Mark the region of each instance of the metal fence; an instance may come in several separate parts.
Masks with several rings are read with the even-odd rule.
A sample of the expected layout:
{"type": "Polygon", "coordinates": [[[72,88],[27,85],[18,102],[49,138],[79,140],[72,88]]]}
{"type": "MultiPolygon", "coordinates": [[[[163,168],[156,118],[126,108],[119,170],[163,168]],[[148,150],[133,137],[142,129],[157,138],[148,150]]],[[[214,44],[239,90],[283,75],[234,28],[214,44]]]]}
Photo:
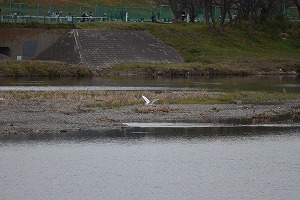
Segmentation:
{"type": "MultiPolygon", "coordinates": [[[[113,21],[151,21],[151,16],[153,12],[156,16],[157,20],[163,22],[170,22],[173,17],[172,11],[168,5],[164,5],[153,7],[134,7],[125,5],[123,6],[112,6],[102,5],[98,3],[94,5],[88,6],[73,4],[68,3],[68,0],[63,4],[58,4],[52,5],[51,1],[37,0],[37,5],[32,5],[25,3],[12,3],[11,1],[7,3],[0,3],[0,8],[2,13],[0,16],[0,22],[5,21],[13,21],[17,22],[30,21],[35,21],[47,23],[68,22],[75,23],[79,21],[106,21],[104,20],[113,21]]],[[[299,20],[298,12],[296,7],[292,8],[285,8],[284,13],[290,20],[299,20]]],[[[220,7],[213,7],[213,13],[217,21],[220,15],[220,7]]],[[[204,21],[204,12],[202,8],[196,18],[197,21],[204,21]]]]}
{"type": "Polygon", "coordinates": [[[15,20],[20,21],[20,20],[49,21],[57,22],[60,21],[67,21],[67,17],[72,16],[74,19],[88,21],[92,19],[96,21],[102,20],[117,21],[150,21],[152,13],[154,13],[159,21],[171,21],[173,15],[171,10],[168,5],[163,5],[155,7],[144,7],[120,6],[112,6],[102,5],[97,3],[93,6],[87,6],[70,4],[69,5],[67,1],[65,4],[55,5],[50,4],[47,6],[36,5],[32,5],[25,3],[0,3],[0,9],[2,10],[1,21],[11,21],[15,20]]]}

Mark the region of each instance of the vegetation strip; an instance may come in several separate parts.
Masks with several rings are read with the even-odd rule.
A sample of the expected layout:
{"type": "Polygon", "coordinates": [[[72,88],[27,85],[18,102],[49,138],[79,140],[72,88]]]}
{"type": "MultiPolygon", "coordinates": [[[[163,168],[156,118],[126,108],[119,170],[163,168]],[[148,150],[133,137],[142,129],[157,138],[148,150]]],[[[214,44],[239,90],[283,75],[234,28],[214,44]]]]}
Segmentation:
{"type": "Polygon", "coordinates": [[[31,92],[21,91],[23,92],[13,91],[0,91],[0,97],[3,99],[31,99],[43,101],[52,101],[50,102],[66,101],[74,107],[83,106],[89,108],[101,107],[102,108],[117,108],[125,106],[140,104],[145,104],[141,96],[144,95],[152,99],[158,98],[157,105],[182,104],[227,104],[231,103],[236,104],[280,104],[280,101],[300,99],[300,93],[275,92],[271,93],[266,91],[251,92],[245,91],[239,91],[219,93],[214,93],[204,90],[200,90],[198,91],[187,91],[173,92],[169,91],[158,93],[146,91],[54,91],[40,92],[42,91],[31,92]]]}
{"type": "Polygon", "coordinates": [[[55,61],[14,61],[9,60],[1,61],[0,59],[0,76],[11,77],[49,77],[72,76],[80,77],[87,76],[91,76],[92,72],[88,68],[81,66],[73,65],[61,62],[55,61]]]}

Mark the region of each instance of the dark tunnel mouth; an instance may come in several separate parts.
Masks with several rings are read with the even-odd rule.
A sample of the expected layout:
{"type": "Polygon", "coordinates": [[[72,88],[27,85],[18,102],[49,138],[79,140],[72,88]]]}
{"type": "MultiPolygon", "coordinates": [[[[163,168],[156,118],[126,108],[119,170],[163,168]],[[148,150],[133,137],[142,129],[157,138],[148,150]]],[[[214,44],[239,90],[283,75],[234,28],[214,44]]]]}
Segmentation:
{"type": "Polygon", "coordinates": [[[11,49],[8,47],[0,47],[0,54],[7,55],[5,56],[11,57],[11,49]]]}

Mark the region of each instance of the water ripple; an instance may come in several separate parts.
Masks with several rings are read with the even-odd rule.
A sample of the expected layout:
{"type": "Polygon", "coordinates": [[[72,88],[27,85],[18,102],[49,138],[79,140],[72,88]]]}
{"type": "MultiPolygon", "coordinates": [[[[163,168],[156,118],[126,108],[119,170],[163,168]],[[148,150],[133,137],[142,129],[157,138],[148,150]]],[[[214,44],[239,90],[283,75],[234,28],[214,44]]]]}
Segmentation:
{"type": "Polygon", "coordinates": [[[0,91],[58,91],[62,90],[75,91],[137,91],[154,90],[158,91],[173,90],[193,90],[195,89],[185,88],[179,88],[159,87],[142,87],[114,86],[2,86],[1,88],[0,86],[0,91]]]}
{"type": "Polygon", "coordinates": [[[212,123],[168,123],[165,122],[161,123],[122,123],[125,125],[130,127],[149,128],[203,128],[218,127],[222,128],[239,127],[260,127],[288,128],[300,128],[300,124],[232,124],[212,123]]]}

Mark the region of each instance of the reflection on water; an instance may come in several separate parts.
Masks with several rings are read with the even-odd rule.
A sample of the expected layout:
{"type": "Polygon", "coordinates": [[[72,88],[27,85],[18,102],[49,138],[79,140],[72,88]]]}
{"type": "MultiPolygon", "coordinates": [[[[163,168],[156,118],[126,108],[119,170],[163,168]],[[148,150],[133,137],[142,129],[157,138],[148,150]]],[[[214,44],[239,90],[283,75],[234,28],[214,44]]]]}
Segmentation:
{"type": "Polygon", "coordinates": [[[220,76],[214,77],[175,78],[149,77],[143,77],[137,76],[123,77],[117,76],[119,77],[104,77],[82,78],[6,78],[0,77],[0,86],[8,86],[12,87],[23,86],[29,86],[33,87],[40,86],[77,86],[86,87],[90,86],[107,87],[150,87],[173,88],[192,88],[197,89],[220,90],[253,90],[251,91],[265,90],[282,92],[284,90],[288,92],[300,92],[300,76],[265,76],[227,77],[220,76]]]}
{"type": "Polygon", "coordinates": [[[105,139],[110,140],[118,139],[122,140],[151,138],[153,139],[196,138],[221,139],[224,137],[231,138],[238,138],[246,136],[257,136],[280,135],[290,133],[297,133],[300,129],[300,124],[258,124],[238,125],[228,124],[192,123],[126,123],[128,127],[121,130],[95,131],[77,131],[62,133],[53,133],[39,134],[33,133],[6,135],[0,135],[0,143],[11,142],[41,141],[74,141],[105,140],[105,139]]]}
{"type": "Polygon", "coordinates": [[[48,135],[37,135],[31,134],[2,137],[0,141],[0,193],[2,199],[131,199],[208,199],[212,200],[227,199],[239,200],[244,199],[266,199],[275,200],[284,199],[295,200],[299,198],[300,178],[300,139],[299,128],[280,128],[275,129],[268,127],[215,127],[213,128],[131,128],[120,130],[100,132],[86,131],[48,135]]]}
{"type": "MultiPolygon", "coordinates": [[[[155,127],[151,124],[146,126],[99,132],[93,131],[82,131],[54,134],[20,134],[5,136],[0,134],[0,199],[73,199],[179,199],[208,199],[212,200],[227,199],[237,200],[244,199],[264,199],[277,200],[281,199],[298,200],[300,193],[300,137],[299,118],[291,118],[291,116],[280,116],[267,121],[229,120],[222,122],[207,122],[203,124],[159,124],[155,127]]],[[[208,77],[185,79],[148,78],[130,77],[119,77],[83,79],[14,79],[0,78],[0,88],[7,86],[29,86],[33,88],[37,86],[69,86],[69,88],[76,86],[92,88],[98,86],[132,88],[138,87],[173,88],[189,88],[217,90],[253,90],[286,91],[300,92],[300,81],[298,76],[289,76],[267,77],[253,76],[251,77],[208,77]]]]}

